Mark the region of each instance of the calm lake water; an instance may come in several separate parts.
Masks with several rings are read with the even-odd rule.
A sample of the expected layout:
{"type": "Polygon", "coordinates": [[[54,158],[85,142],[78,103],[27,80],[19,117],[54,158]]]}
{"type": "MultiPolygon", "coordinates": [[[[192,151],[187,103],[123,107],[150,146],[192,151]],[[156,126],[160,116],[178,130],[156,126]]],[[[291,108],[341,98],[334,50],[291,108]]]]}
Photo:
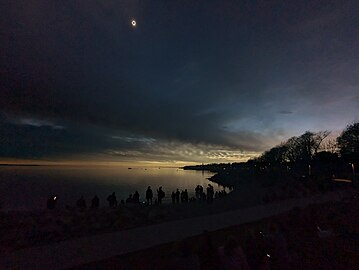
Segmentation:
{"type": "Polygon", "coordinates": [[[127,198],[129,194],[134,193],[137,189],[140,194],[140,200],[143,201],[146,189],[150,184],[155,196],[157,187],[162,186],[166,194],[165,202],[170,202],[170,198],[171,192],[177,188],[188,190],[190,197],[194,195],[194,188],[198,185],[205,187],[210,183],[214,186],[215,190],[221,190],[224,188],[206,179],[214,174],[209,172],[193,171],[185,171],[181,169],[171,168],[134,168],[130,169],[122,167],[96,166],[89,167],[79,166],[45,166],[31,167],[20,166],[16,167],[0,167],[0,201],[3,210],[23,210],[44,209],[46,205],[46,201],[50,194],[55,194],[58,198],[58,206],[63,207],[66,205],[75,205],[76,200],[83,194],[88,204],[95,194],[99,197],[101,206],[107,205],[106,197],[114,191],[116,193],[118,201],[127,198]]]}

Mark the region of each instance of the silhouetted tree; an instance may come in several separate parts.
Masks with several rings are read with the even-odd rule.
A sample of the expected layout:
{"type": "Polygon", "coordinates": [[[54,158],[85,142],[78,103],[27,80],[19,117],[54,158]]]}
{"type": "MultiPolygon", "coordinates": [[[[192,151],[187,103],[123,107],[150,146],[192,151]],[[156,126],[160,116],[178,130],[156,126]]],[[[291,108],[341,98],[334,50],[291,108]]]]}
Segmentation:
{"type": "Polygon", "coordinates": [[[322,147],[321,147],[324,151],[332,153],[338,153],[338,144],[336,139],[330,139],[325,142],[323,142],[322,147]]]}
{"type": "Polygon", "coordinates": [[[298,137],[292,137],[285,143],[286,147],[285,158],[288,162],[295,163],[293,162],[297,161],[299,153],[297,150],[299,142],[298,141],[298,137]]]}
{"type": "Polygon", "coordinates": [[[358,160],[359,152],[359,123],[355,123],[348,125],[346,128],[337,139],[339,151],[340,151],[341,156],[347,159],[352,160],[358,160]]]}
{"type": "Polygon", "coordinates": [[[293,137],[288,140],[285,144],[286,148],[285,159],[290,162],[296,162],[311,161],[320,148],[322,141],[331,133],[327,131],[322,131],[315,133],[308,131],[298,137],[293,137]]]}
{"type": "Polygon", "coordinates": [[[330,133],[331,132],[326,131],[322,131],[315,133],[308,131],[299,137],[299,143],[301,151],[302,156],[301,157],[302,160],[312,160],[314,156],[318,151],[322,142],[330,133]]]}
{"type": "Polygon", "coordinates": [[[323,140],[329,135],[329,131],[322,131],[315,133],[308,131],[298,137],[291,137],[288,141],[277,146],[265,152],[258,158],[255,161],[268,165],[276,165],[283,164],[287,162],[294,163],[296,162],[311,161],[318,151],[323,140]]]}
{"type": "Polygon", "coordinates": [[[267,165],[274,165],[281,164],[286,162],[286,155],[287,147],[285,144],[281,144],[281,145],[274,147],[269,150],[265,152],[260,156],[259,161],[266,164],[267,165]]]}

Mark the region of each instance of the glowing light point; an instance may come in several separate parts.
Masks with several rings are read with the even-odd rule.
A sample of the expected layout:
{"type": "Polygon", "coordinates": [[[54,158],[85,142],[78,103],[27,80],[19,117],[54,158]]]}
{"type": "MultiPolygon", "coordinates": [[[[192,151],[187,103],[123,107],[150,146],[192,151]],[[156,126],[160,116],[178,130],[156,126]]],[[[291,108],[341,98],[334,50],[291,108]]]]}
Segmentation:
{"type": "Polygon", "coordinates": [[[132,20],[131,23],[133,27],[136,27],[137,23],[135,20],[132,20]]]}

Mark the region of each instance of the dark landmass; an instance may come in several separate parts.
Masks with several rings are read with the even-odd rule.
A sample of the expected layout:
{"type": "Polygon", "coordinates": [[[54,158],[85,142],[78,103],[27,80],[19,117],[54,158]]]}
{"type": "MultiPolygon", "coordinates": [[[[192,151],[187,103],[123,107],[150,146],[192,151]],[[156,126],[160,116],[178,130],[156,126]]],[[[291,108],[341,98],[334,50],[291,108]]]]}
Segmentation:
{"type": "Polygon", "coordinates": [[[21,166],[30,167],[37,166],[41,166],[43,165],[35,164],[0,164],[0,166],[4,166],[5,167],[9,166],[14,167],[12,166],[16,167],[15,166],[17,167],[19,166],[23,167],[21,166]]]}
{"type": "Polygon", "coordinates": [[[347,179],[351,181],[353,185],[357,185],[357,173],[355,169],[359,164],[359,123],[354,123],[347,126],[340,136],[334,141],[329,141],[323,143],[330,133],[329,131],[312,132],[308,131],[297,137],[293,137],[282,143],[266,151],[258,157],[241,163],[204,164],[200,165],[183,167],[184,170],[206,170],[216,174],[209,179],[220,184],[237,187],[245,182],[252,181],[258,182],[264,186],[279,186],[294,181],[300,181],[305,182],[316,188],[327,189],[334,178],[347,179]]]}

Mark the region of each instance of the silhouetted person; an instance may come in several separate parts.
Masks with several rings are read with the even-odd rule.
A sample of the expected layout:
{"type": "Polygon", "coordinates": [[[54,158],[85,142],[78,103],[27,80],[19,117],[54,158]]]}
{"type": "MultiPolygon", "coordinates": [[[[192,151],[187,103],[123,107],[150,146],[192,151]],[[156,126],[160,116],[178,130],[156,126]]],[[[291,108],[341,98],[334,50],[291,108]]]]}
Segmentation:
{"type": "Polygon", "coordinates": [[[110,196],[108,196],[107,200],[109,203],[109,207],[116,207],[117,205],[117,199],[114,191],[110,196]]]}
{"type": "Polygon", "coordinates": [[[139,203],[140,199],[139,201],[140,196],[138,192],[139,191],[135,191],[134,195],[133,196],[133,202],[135,203],[139,203]]]}
{"type": "Polygon", "coordinates": [[[178,188],[176,192],[176,203],[179,203],[180,196],[180,192],[178,188]]]}
{"type": "Polygon", "coordinates": [[[175,243],[175,250],[174,254],[176,254],[172,261],[173,265],[170,266],[169,269],[174,270],[180,269],[193,270],[200,270],[200,263],[199,259],[197,255],[194,251],[194,247],[192,243],[187,239],[175,243]]]}
{"type": "Polygon", "coordinates": [[[83,196],[82,195],[78,201],[77,200],[76,206],[82,210],[86,208],[86,204],[85,200],[83,196]]]}
{"type": "Polygon", "coordinates": [[[99,208],[99,199],[96,194],[93,199],[91,201],[91,207],[92,209],[96,209],[99,208]]]}
{"type": "Polygon", "coordinates": [[[252,270],[253,269],[267,269],[264,266],[267,259],[266,256],[268,249],[261,233],[255,233],[254,231],[250,231],[248,235],[248,238],[246,242],[247,250],[247,254],[248,262],[252,270]]]}
{"type": "MultiPolygon", "coordinates": [[[[267,248],[267,250],[270,250],[270,260],[278,266],[278,269],[290,269],[290,256],[288,250],[288,246],[287,241],[284,234],[284,227],[280,224],[272,223],[274,224],[270,224],[270,232],[267,236],[266,234],[265,240],[267,248]]],[[[264,258],[268,260],[268,258],[266,258],[263,256],[264,258]]]]}
{"type": "Polygon", "coordinates": [[[52,195],[52,196],[49,197],[47,201],[47,209],[52,210],[55,208],[57,201],[57,197],[52,195]]]}
{"type": "Polygon", "coordinates": [[[220,269],[244,270],[248,270],[250,269],[245,255],[242,249],[234,238],[228,238],[224,246],[219,247],[218,250],[219,257],[220,261],[220,269]]]}
{"type": "Polygon", "coordinates": [[[207,201],[208,203],[212,203],[214,194],[214,190],[212,185],[208,184],[207,191],[207,201]]]}
{"type": "Polygon", "coordinates": [[[188,202],[189,198],[188,192],[187,189],[185,189],[184,194],[184,202],[188,202]]]}
{"type": "Polygon", "coordinates": [[[199,191],[200,195],[201,196],[203,192],[203,186],[200,185],[199,187],[199,191]]]}
{"type": "Polygon", "coordinates": [[[197,200],[200,199],[200,187],[198,184],[195,189],[195,195],[197,200]]]}
{"type": "Polygon", "coordinates": [[[152,204],[153,193],[151,188],[149,185],[146,191],[146,200],[148,205],[152,204]]]}
{"type": "Polygon", "coordinates": [[[214,245],[211,236],[208,232],[209,231],[204,231],[203,235],[202,235],[200,240],[199,251],[200,269],[209,270],[218,270],[219,268],[219,260],[217,252],[217,250],[214,245]]]}
{"type": "Polygon", "coordinates": [[[126,203],[132,203],[133,201],[132,195],[131,193],[127,199],[126,198],[126,203]]]}
{"type": "Polygon", "coordinates": [[[176,195],[177,194],[173,191],[171,195],[172,203],[175,204],[176,195]]]}
{"type": "Polygon", "coordinates": [[[185,202],[185,194],[183,190],[182,190],[180,195],[181,199],[181,203],[185,202]]]}
{"type": "Polygon", "coordinates": [[[159,187],[159,189],[157,191],[158,204],[162,204],[162,200],[165,196],[165,193],[162,189],[162,187],[159,187]]]}

